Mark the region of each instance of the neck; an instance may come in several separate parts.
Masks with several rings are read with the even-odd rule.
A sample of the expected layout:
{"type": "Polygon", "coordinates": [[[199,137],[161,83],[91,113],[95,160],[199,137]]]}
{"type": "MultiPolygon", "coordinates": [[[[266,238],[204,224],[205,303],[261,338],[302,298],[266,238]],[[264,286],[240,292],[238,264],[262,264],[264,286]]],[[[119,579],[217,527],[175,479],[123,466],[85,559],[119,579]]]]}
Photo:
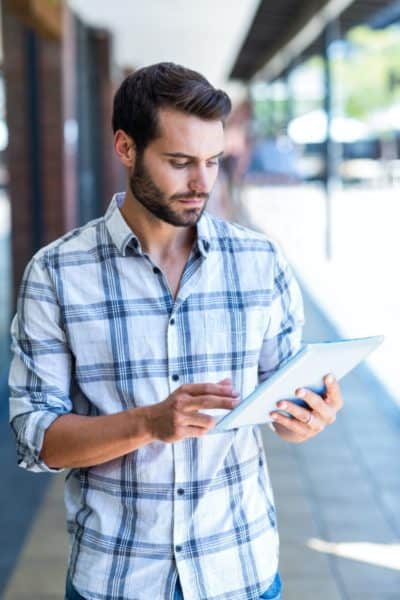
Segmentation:
{"type": "Polygon", "coordinates": [[[133,195],[130,189],[128,188],[125,195],[125,199],[120,211],[126,222],[133,232],[139,238],[143,251],[151,256],[156,262],[161,263],[169,256],[174,255],[178,255],[191,249],[196,237],[196,226],[178,227],[161,220],[155,216],[142,205],[133,195]]]}

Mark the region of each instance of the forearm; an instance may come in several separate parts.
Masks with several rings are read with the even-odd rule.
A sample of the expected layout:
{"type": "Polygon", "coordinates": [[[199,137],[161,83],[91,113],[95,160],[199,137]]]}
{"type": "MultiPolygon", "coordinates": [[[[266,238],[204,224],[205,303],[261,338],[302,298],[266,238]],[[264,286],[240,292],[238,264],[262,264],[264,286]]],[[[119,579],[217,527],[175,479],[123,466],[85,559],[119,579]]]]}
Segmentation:
{"type": "Polygon", "coordinates": [[[55,420],[46,432],[40,457],[50,468],[69,468],[88,467],[104,463],[123,456],[152,441],[147,425],[146,412],[144,408],[134,408],[112,415],[93,417],[70,414],[64,415],[55,420]]]}

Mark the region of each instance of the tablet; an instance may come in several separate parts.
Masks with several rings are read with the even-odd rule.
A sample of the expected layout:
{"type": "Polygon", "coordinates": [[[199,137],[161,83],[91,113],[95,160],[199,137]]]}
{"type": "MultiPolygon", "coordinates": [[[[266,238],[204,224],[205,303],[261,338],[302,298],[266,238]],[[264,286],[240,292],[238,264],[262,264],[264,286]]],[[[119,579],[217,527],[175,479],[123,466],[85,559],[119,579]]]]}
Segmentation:
{"type": "Polygon", "coordinates": [[[286,399],[304,405],[305,403],[294,395],[296,390],[301,387],[307,388],[319,394],[324,393],[325,387],[323,381],[324,376],[332,372],[338,381],[355,367],[383,342],[384,336],[374,336],[365,338],[316,343],[308,343],[278,371],[260,385],[236,407],[220,418],[210,432],[230,429],[248,425],[264,424],[272,420],[268,414],[277,408],[276,403],[280,400],[286,399]]]}

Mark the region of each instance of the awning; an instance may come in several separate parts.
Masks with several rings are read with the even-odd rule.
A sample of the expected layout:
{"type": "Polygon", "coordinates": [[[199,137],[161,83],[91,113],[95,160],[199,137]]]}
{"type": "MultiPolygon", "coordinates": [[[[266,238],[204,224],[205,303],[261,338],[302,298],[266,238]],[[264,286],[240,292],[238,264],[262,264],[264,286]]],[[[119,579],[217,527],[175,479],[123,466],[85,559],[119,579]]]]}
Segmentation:
{"type": "Polygon", "coordinates": [[[340,16],[340,30],[343,35],[354,26],[367,23],[371,19],[381,10],[393,4],[392,0],[262,0],[260,4],[230,74],[231,78],[247,82],[254,78],[262,78],[266,80],[272,80],[282,75],[299,57],[303,60],[314,54],[321,54],[323,50],[323,32],[327,23],[340,16]]]}

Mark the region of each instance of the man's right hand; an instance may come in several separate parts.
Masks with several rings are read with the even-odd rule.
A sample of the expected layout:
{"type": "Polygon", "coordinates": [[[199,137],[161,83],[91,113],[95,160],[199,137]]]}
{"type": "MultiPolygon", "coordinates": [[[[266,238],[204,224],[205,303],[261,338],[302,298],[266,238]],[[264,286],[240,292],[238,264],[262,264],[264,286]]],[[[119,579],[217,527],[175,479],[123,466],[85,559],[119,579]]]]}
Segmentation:
{"type": "Polygon", "coordinates": [[[46,430],[40,457],[47,466],[55,468],[84,468],[102,464],[125,455],[155,440],[161,440],[165,442],[174,442],[187,437],[198,437],[207,433],[215,425],[215,417],[197,412],[205,409],[216,408],[231,409],[236,405],[238,396],[234,392],[230,380],[223,380],[216,384],[191,384],[183,385],[162,402],[153,405],[128,409],[115,414],[95,416],[85,416],[72,413],[59,416],[46,430]]]}
{"type": "Polygon", "coordinates": [[[159,403],[146,407],[145,412],[148,430],[153,439],[168,442],[174,442],[189,437],[200,437],[207,433],[216,423],[216,419],[210,415],[198,413],[203,409],[217,408],[232,409],[238,404],[238,395],[233,389],[231,379],[225,379],[217,383],[184,384],[177,389],[165,400],[159,403]]]}

